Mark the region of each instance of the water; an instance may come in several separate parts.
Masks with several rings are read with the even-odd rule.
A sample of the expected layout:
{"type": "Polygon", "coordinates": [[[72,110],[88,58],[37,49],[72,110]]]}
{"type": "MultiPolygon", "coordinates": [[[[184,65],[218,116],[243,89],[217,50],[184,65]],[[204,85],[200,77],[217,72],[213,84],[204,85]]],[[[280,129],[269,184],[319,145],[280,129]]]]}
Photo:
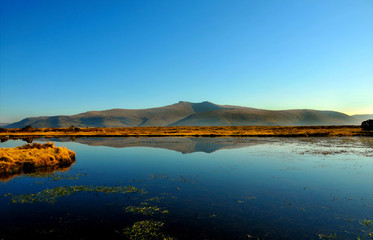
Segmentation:
{"type": "MultiPolygon", "coordinates": [[[[153,220],[163,224],[156,233],[161,240],[165,236],[181,239],[355,239],[371,239],[368,232],[373,232],[373,225],[369,222],[373,217],[373,138],[344,138],[91,138],[65,139],[40,139],[34,142],[54,141],[57,146],[64,146],[76,152],[76,162],[67,170],[50,174],[25,174],[0,183],[0,239],[21,239],[34,237],[40,239],[137,239],[129,228],[138,221],[153,220]],[[43,198],[33,202],[20,203],[16,201],[21,194],[31,194],[60,187],[86,186],[86,190],[57,198],[50,202],[43,198]],[[97,187],[122,187],[130,185],[147,192],[121,193],[106,193],[97,191],[97,187]],[[136,207],[153,211],[153,215],[146,215],[136,212],[136,207]]],[[[0,147],[11,147],[26,143],[17,139],[1,143],[0,147]]]]}

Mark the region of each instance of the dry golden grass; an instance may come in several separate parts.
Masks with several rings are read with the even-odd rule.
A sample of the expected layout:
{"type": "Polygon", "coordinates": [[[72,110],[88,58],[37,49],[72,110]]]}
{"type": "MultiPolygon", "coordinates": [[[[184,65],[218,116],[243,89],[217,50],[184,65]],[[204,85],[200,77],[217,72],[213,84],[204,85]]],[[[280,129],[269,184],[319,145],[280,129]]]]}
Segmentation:
{"type": "Polygon", "coordinates": [[[28,144],[20,147],[10,148],[0,148],[0,178],[6,179],[11,176],[16,175],[22,173],[28,173],[45,169],[46,171],[50,171],[53,169],[61,168],[65,168],[75,162],[75,153],[72,151],[64,147],[56,147],[53,143],[49,143],[43,144],[36,143],[34,144],[28,144]]]}
{"type": "Polygon", "coordinates": [[[293,127],[271,126],[213,126],[211,127],[139,127],[117,128],[59,128],[36,128],[27,131],[23,131],[20,129],[8,129],[0,134],[0,139],[15,138],[25,138],[30,137],[34,138],[39,137],[73,137],[96,136],[110,136],[133,137],[146,136],[150,137],[173,136],[200,137],[198,136],[217,137],[231,136],[236,137],[247,136],[264,137],[269,136],[292,137],[303,136],[301,137],[310,136],[316,137],[319,136],[372,136],[373,132],[371,131],[362,130],[359,126],[301,126],[293,127]]]}

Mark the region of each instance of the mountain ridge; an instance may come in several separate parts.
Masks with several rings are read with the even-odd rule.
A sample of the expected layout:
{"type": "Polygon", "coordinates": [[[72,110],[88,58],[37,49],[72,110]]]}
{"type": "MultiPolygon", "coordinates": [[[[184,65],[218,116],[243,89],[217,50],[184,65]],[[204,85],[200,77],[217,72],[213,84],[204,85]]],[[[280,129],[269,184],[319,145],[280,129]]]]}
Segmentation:
{"type": "Polygon", "coordinates": [[[65,115],[34,117],[25,118],[20,121],[3,126],[7,128],[21,128],[29,125],[33,127],[41,128],[50,127],[68,127],[72,125],[79,127],[128,127],[151,126],[251,126],[255,125],[262,126],[290,126],[313,125],[356,125],[369,118],[373,118],[373,114],[359,115],[354,115],[350,116],[341,112],[320,110],[304,109],[276,110],[271,110],[229,105],[220,105],[206,101],[198,103],[194,103],[185,101],[181,101],[174,104],[155,108],[137,109],[124,109],[116,108],[99,111],[89,111],[73,115],[65,115]]]}

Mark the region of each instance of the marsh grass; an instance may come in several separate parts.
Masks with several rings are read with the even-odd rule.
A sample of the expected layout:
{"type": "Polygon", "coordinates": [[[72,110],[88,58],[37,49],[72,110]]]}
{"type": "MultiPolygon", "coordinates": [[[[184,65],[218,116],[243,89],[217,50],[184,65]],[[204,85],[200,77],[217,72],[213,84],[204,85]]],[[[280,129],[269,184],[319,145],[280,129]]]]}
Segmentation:
{"type": "Polygon", "coordinates": [[[182,126],[178,127],[144,127],[110,128],[78,128],[74,127],[64,128],[34,128],[28,131],[22,131],[22,129],[8,129],[4,132],[0,132],[0,139],[12,138],[33,137],[56,137],[60,136],[69,137],[98,136],[110,136],[135,137],[146,136],[150,137],[173,136],[215,137],[222,137],[226,136],[241,137],[249,136],[262,137],[272,136],[287,137],[315,137],[338,136],[373,136],[373,131],[362,130],[359,126],[207,126],[203,127],[193,126],[182,126]]]}

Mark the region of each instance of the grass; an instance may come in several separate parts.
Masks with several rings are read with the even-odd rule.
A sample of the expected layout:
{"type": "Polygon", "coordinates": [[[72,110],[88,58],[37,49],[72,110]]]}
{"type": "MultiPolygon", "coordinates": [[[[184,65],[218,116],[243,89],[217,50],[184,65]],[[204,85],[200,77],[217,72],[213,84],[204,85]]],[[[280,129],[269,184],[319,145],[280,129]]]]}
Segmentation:
{"type": "Polygon", "coordinates": [[[36,143],[32,144],[28,144],[23,146],[12,148],[0,148],[0,178],[4,178],[6,179],[13,175],[24,173],[29,173],[41,171],[46,170],[47,172],[55,169],[68,167],[75,162],[75,153],[72,151],[64,147],[56,147],[53,143],[49,143],[43,144],[36,143]]]}
{"type": "Polygon", "coordinates": [[[283,137],[308,137],[341,136],[373,136],[373,131],[362,130],[359,126],[273,126],[222,126],[200,127],[191,127],[138,127],[116,128],[34,128],[25,130],[21,129],[10,129],[0,132],[0,139],[3,141],[10,138],[22,138],[24,139],[42,137],[87,137],[91,136],[100,137],[152,137],[173,136],[178,137],[182,136],[189,137],[251,137],[272,137],[276,136],[283,137]]]}

